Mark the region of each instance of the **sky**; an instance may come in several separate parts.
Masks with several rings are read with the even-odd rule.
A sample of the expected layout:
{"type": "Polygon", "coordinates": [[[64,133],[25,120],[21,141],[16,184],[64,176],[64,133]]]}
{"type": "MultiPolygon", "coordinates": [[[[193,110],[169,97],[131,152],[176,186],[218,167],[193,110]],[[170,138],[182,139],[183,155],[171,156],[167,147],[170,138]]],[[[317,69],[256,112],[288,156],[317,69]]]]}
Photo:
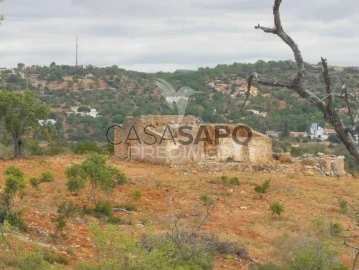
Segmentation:
{"type": "MultiPolygon", "coordinates": [[[[263,26],[273,27],[273,17],[272,12],[273,0],[83,0],[6,0],[0,4],[0,13],[4,14],[5,18],[0,27],[0,67],[12,67],[21,62],[27,65],[49,65],[53,61],[58,64],[75,65],[75,51],[76,35],[79,39],[79,65],[109,66],[116,65],[122,68],[146,72],[171,71],[178,69],[196,69],[200,67],[213,67],[219,64],[250,63],[260,60],[283,60],[294,59],[291,50],[277,36],[253,29],[259,23],[263,26]]],[[[343,66],[359,66],[359,0],[321,0],[309,1],[283,0],[281,11],[282,22],[285,29],[298,44],[307,63],[318,63],[322,56],[327,58],[330,65],[343,66]]]]}

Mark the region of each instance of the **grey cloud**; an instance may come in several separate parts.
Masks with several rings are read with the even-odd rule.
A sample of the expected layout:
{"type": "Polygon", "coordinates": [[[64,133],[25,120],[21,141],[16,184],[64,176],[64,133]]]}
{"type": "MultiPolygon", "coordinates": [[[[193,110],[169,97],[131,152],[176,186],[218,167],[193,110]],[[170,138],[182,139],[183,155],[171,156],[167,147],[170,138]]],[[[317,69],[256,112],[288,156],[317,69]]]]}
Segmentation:
{"type": "MultiPolygon", "coordinates": [[[[196,68],[200,66],[213,66],[224,63],[255,61],[259,59],[270,60],[283,60],[292,58],[291,50],[276,37],[256,30],[252,27],[258,23],[267,26],[273,26],[272,7],[272,0],[135,0],[46,0],[5,0],[5,4],[0,4],[6,17],[1,27],[0,66],[13,66],[20,61],[29,64],[48,64],[53,61],[64,64],[74,64],[74,45],[76,35],[80,36],[80,60],[82,64],[92,64],[101,66],[116,64],[123,67],[150,71],[183,68],[196,68]]],[[[306,1],[284,0],[282,8],[282,18],[285,28],[295,39],[300,46],[307,62],[317,62],[321,55],[328,56],[330,64],[351,65],[358,65],[357,49],[359,44],[357,30],[359,25],[358,2],[353,0],[326,0],[306,1]]]]}

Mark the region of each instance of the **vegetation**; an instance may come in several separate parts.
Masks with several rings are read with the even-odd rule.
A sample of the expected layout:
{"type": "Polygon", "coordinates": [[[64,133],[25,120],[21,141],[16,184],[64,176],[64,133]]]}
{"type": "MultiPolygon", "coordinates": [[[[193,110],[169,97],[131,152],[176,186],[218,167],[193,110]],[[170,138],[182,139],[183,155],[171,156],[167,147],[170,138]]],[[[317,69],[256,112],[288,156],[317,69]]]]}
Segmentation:
{"type": "Polygon", "coordinates": [[[54,180],[52,173],[48,171],[42,173],[41,177],[32,177],[30,178],[30,182],[31,186],[37,189],[38,189],[40,184],[45,182],[48,183],[53,182],[54,180]]]}
{"type": "Polygon", "coordinates": [[[13,202],[17,194],[23,196],[26,186],[23,171],[19,168],[15,166],[9,166],[5,171],[5,177],[6,175],[4,192],[0,194],[0,231],[2,238],[7,244],[9,248],[11,247],[4,237],[2,228],[5,222],[8,222],[11,226],[15,226],[21,230],[25,231],[27,227],[21,218],[21,212],[13,211],[13,202]]]}
{"type": "Polygon", "coordinates": [[[266,193],[270,186],[271,181],[269,180],[265,180],[263,184],[261,185],[256,185],[254,189],[255,191],[256,192],[260,194],[262,194],[266,193]]]}
{"type": "Polygon", "coordinates": [[[67,188],[72,192],[77,193],[85,187],[85,182],[88,181],[90,182],[91,188],[87,195],[87,199],[85,204],[85,208],[92,199],[96,205],[96,193],[99,187],[103,192],[108,192],[112,190],[117,184],[121,184],[127,181],[126,175],[115,167],[110,165],[106,165],[106,158],[100,155],[96,154],[95,155],[88,157],[85,161],[80,164],[73,165],[67,169],[65,173],[68,179],[67,188]]]}
{"type": "Polygon", "coordinates": [[[53,219],[52,221],[55,225],[55,227],[54,238],[58,238],[59,234],[59,233],[63,234],[63,229],[65,228],[67,219],[72,217],[77,213],[79,212],[79,206],[72,202],[67,202],[63,203],[59,206],[57,211],[58,217],[53,219]]]}
{"type": "Polygon", "coordinates": [[[348,269],[338,261],[336,257],[338,253],[335,243],[335,239],[331,236],[329,224],[325,218],[321,217],[317,217],[314,221],[312,227],[302,232],[297,236],[290,236],[286,234],[276,240],[276,247],[281,254],[284,262],[284,264],[279,266],[272,263],[269,263],[258,267],[257,269],[266,270],[286,270],[307,269],[330,270],[344,270],[348,269]]]}
{"type": "Polygon", "coordinates": [[[274,202],[270,205],[269,209],[272,213],[272,215],[275,215],[280,216],[284,211],[284,205],[278,202],[274,202]]]}
{"type": "Polygon", "coordinates": [[[226,185],[240,185],[240,182],[238,177],[232,177],[230,178],[226,176],[221,176],[218,180],[221,184],[226,185]]]}
{"type": "Polygon", "coordinates": [[[45,105],[40,103],[36,98],[36,93],[29,91],[25,91],[23,94],[18,92],[0,91],[0,120],[4,127],[7,132],[11,135],[14,146],[15,152],[15,157],[19,159],[22,155],[22,148],[23,142],[22,138],[29,130],[29,128],[34,128],[38,126],[38,120],[47,118],[49,112],[49,108],[45,105]]]}

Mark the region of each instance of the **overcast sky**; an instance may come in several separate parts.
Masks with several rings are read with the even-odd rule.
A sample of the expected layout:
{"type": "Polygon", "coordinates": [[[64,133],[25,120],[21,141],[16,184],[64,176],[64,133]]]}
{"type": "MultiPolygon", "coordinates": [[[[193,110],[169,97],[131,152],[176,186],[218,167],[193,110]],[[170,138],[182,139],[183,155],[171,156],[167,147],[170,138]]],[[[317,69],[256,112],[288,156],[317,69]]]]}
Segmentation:
{"type": "MultiPolygon", "coordinates": [[[[14,66],[18,63],[48,65],[53,61],[59,64],[75,65],[75,39],[79,35],[79,63],[85,65],[107,66],[116,65],[128,69],[151,72],[158,71],[173,71],[177,69],[195,69],[201,67],[238,62],[254,62],[260,59],[267,60],[283,60],[292,59],[292,54],[289,48],[275,36],[254,29],[254,25],[273,26],[272,8],[273,0],[5,0],[0,6],[0,12],[5,15],[5,20],[0,27],[0,66],[14,66]]],[[[327,57],[330,65],[351,66],[359,66],[359,0],[319,0],[309,1],[283,0],[281,12],[284,26],[300,46],[305,62],[318,63],[321,56],[327,57]]]]}

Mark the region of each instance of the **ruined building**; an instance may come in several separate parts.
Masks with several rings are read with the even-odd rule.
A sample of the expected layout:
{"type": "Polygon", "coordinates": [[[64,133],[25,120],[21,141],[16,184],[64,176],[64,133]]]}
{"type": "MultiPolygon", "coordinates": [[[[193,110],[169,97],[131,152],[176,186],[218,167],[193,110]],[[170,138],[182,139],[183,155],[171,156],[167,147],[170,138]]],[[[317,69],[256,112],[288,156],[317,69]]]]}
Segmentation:
{"type": "Polygon", "coordinates": [[[141,116],[141,117],[130,119],[123,124],[115,129],[115,157],[122,159],[144,161],[156,163],[175,164],[180,164],[204,162],[208,160],[228,161],[247,162],[253,164],[265,164],[270,162],[272,158],[272,142],[268,137],[245,126],[232,124],[230,125],[200,124],[194,116],[141,116]]]}

